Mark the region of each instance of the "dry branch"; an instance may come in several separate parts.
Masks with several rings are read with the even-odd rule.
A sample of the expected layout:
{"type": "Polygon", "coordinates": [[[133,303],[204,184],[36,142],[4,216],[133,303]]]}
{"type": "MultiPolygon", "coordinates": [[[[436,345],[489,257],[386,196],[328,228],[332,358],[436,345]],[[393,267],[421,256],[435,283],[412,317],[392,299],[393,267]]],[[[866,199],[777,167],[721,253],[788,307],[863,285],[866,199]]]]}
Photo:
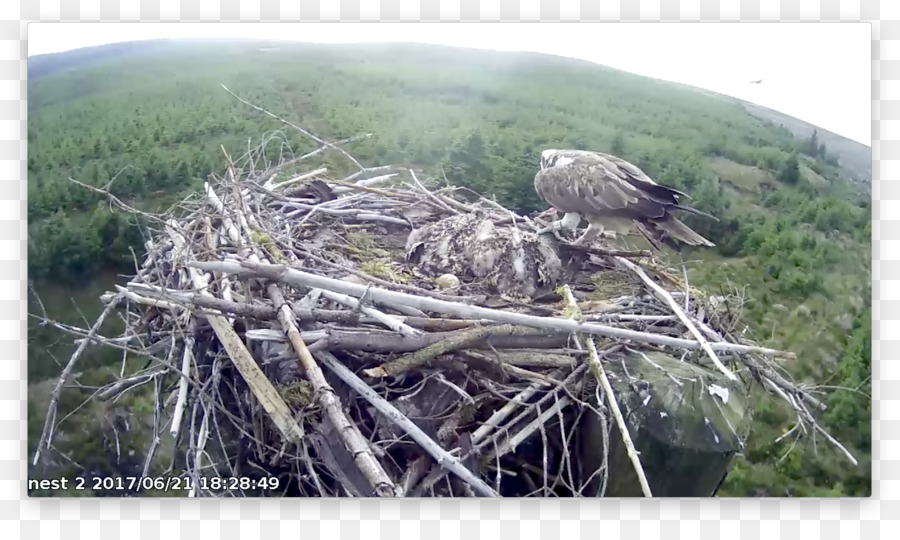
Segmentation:
{"type": "Polygon", "coordinates": [[[280,306],[278,318],[296,354],[305,376],[312,384],[318,403],[326,412],[327,418],[342,438],[360,470],[369,482],[374,493],[380,496],[392,496],[396,494],[397,488],[377,460],[343,411],[340,402],[304,343],[296,324],[296,320],[282,293],[277,285],[271,283],[268,288],[269,295],[275,305],[280,306]]]}
{"type": "Polygon", "coordinates": [[[737,380],[737,377],[721,362],[704,336],[695,326],[685,313],[670,294],[652,280],[642,269],[626,259],[617,256],[616,260],[621,264],[638,275],[643,282],[647,284],[660,299],[667,303],[676,315],[694,336],[697,340],[701,347],[711,359],[716,367],[731,380],[737,380]]]}
{"type": "Polygon", "coordinates": [[[113,312],[116,302],[111,302],[104,310],[87,333],[86,339],[79,345],[68,361],[50,395],[50,400],[41,437],[34,455],[32,464],[36,465],[39,461],[42,448],[49,448],[52,442],[53,432],[55,427],[57,408],[59,400],[63,387],[70,377],[75,366],[90,343],[92,338],[99,330],[106,318],[113,312]]]}
{"type": "Polygon", "coordinates": [[[590,370],[602,385],[609,407],[612,412],[624,442],[628,456],[632,463],[639,480],[643,494],[647,497],[653,497],[637,452],[630,436],[627,425],[619,407],[617,400],[601,362],[595,345],[592,339],[587,339],[587,346],[590,353],[589,360],[590,370]]]}
{"type": "Polygon", "coordinates": [[[386,419],[395,424],[408,434],[443,467],[448,469],[470,485],[480,495],[486,497],[496,497],[498,494],[480,479],[476,477],[454,457],[443,449],[417,426],[388,402],[379,396],[367,385],[338,361],[332,354],[326,351],[322,351],[315,354],[327,367],[377,409],[386,419]]]}
{"type": "MultiPolygon", "coordinates": [[[[246,261],[237,262],[227,261],[190,263],[194,268],[210,271],[221,271],[243,276],[265,278],[295,286],[318,288],[360,297],[368,291],[373,301],[387,305],[401,305],[471,319],[484,319],[548,330],[597,335],[609,338],[631,340],[644,343],[694,350],[702,349],[701,342],[589,323],[580,323],[567,319],[540,317],[421,297],[399,292],[364,286],[304,272],[282,265],[264,265],[246,261]]],[[[712,350],[745,353],[757,353],[766,355],[792,357],[792,353],[759,347],[730,343],[717,343],[710,346],[712,350]]]]}
{"type": "MultiPolygon", "coordinates": [[[[304,437],[304,431],[293,418],[289,409],[270,381],[265,375],[230,324],[223,316],[208,316],[208,320],[223,347],[262,406],[286,439],[293,442],[298,442],[304,437]]],[[[195,269],[189,267],[188,271],[195,290],[203,295],[212,296],[207,290],[208,286],[206,279],[195,269]]],[[[179,231],[177,223],[173,220],[167,224],[167,231],[179,252],[187,246],[184,237],[179,231]]]]}
{"type": "Polygon", "coordinates": [[[436,357],[454,351],[471,347],[476,342],[488,337],[496,336],[533,335],[535,330],[509,325],[478,327],[458,332],[442,340],[421,349],[414,353],[370,369],[363,372],[370,377],[377,378],[400,375],[405,372],[423,367],[436,357]]]}

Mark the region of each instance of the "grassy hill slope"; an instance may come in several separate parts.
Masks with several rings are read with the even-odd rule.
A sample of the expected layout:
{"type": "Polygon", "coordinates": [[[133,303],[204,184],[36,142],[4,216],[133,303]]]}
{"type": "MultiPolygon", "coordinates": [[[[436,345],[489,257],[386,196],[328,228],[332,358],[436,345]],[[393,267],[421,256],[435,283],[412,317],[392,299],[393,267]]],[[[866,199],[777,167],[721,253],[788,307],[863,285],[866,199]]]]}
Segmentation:
{"type": "Polygon", "coordinates": [[[841,170],[847,179],[856,183],[866,190],[871,190],[872,170],[871,147],[862,144],[809,123],[773,110],[752,103],[742,102],[750,114],[783,126],[798,138],[809,138],[814,131],[818,134],[819,141],[824,144],[838,159],[841,170]]]}
{"type": "MultiPolygon", "coordinates": [[[[168,204],[184,192],[196,190],[208,172],[221,169],[221,145],[237,156],[265,135],[271,160],[283,152],[301,153],[315,148],[303,136],[233,100],[219,84],[332,141],[371,131],[376,136],[353,144],[352,153],[366,166],[390,163],[420,167],[433,176],[477,189],[521,210],[543,209],[531,186],[541,150],[552,147],[608,150],[637,164],[658,181],[689,192],[695,205],[722,218],[719,223],[689,219],[692,226],[718,244],[718,249],[688,253],[692,283],[725,292],[742,291],[747,299],[744,318],[764,344],[798,352],[800,373],[835,386],[851,384],[868,393],[868,354],[862,345],[870,316],[870,204],[834,165],[796,154],[804,143],[785,128],[747,110],[741,102],[575,60],[531,54],[499,53],[413,45],[310,45],[275,43],[156,42],[108,53],[55,55],[53,67],[30,58],[40,76],[29,82],[29,274],[34,278],[83,282],[102,270],[130,269],[132,257],[127,247],[142,244],[138,231],[107,210],[107,204],[67,181],[68,176],[99,186],[118,174],[111,188],[119,197],[150,208],[168,204]]],[[[762,399],[750,447],[725,486],[725,494],[868,494],[868,401],[857,392],[834,392],[828,399],[834,406],[825,419],[864,459],[862,468],[851,470],[821,447],[815,460],[812,449],[799,449],[778,464],[789,443],[772,441],[792,426],[791,419],[762,399]]],[[[56,369],[34,344],[29,371],[35,381],[56,369]]],[[[340,165],[326,157],[323,163],[340,172],[340,165]]]]}

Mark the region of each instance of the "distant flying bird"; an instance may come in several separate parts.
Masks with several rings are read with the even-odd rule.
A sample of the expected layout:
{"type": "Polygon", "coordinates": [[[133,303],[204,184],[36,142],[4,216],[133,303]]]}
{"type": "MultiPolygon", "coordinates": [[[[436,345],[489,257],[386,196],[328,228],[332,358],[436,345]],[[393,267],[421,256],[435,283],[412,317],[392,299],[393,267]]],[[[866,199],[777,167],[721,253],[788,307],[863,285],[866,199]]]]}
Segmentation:
{"type": "Polygon", "coordinates": [[[550,149],[542,152],[540,170],[535,177],[535,189],[540,198],[566,215],[548,229],[576,229],[583,216],[589,222],[588,228],[573,244],[581,245],[608,229],[621,235],[636,229],[658,250],[665,244],[680,252],[677,242],[694,246],[715,246],[672,215],[672,211],[684,211],[717,219],[700,211],[680,204],[679,197],[691,198],[685,194],[658,184],[651,179],[638,167],[616,156],[592,151],[550,149]]]}
{"type": "Polygon", "coordinates": [[[762,83],[764,79],[757,79],[759,80],[750,81],[750,84],[760,84],[762,83]]]}

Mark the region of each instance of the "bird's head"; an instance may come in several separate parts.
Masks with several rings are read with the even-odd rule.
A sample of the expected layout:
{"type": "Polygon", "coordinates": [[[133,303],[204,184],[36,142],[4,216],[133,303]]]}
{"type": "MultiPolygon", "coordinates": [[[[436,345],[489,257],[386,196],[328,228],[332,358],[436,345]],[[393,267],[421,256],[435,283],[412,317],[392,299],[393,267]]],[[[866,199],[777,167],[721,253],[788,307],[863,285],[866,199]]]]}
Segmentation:
{"type": "Polygon", "coordinates": [[[541,155],[541,170],[553,167],[560,167],[568,165],[575,161],[575,156],[578,155],[578,151],[569,150],[548,149],[543,151],[541,155]]]}
{"type": "Polygon", "coordinates": [[[542,170],[553,166],[558,157],[559,150],[553,149],[546,149],[541,154],[541,159],[540,166],[542,170]]]}

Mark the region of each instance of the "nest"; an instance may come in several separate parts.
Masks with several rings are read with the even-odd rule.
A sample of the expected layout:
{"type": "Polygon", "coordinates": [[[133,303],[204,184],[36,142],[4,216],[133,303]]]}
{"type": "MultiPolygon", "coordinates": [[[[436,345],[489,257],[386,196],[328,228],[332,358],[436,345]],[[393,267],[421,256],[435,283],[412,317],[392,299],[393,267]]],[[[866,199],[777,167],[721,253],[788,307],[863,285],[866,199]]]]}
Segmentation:
{"type": "MultiPolygon", "coordinates": [[[[153,471],[160,437],[175,438],[175,473],[192,480],[192,495],[387,496],[574,496],[630,493],[673,495],[691,492],[683,485],[668,488],[652,447],[665,454],[690,446],[723,457],[709,495],[746,439],[749,416],[740,400],[757,383],[798,412],[794,436],[819,433],[853,458],[817,425],[814,412],[822,407],[809,388],[793,383],[774,358],[791,354],[764,348],[742,337],[739,295],[710,297],[690,286],[680,272],[647,252],[612,250],[608,244],[577,247],[536,231],[545,225],[538,216],[522,216],[466,189],[425,187],[413,171],[394,167],[365,168],[339,147],[325,143],[314,155],[268,163],[261,146],[234,162],[227,156],[224,175],[211,175],[203,193],[191,196],[166,216],[140,212],[98,188],[118,211],[141,214],[153,232],[141,265],[127,284],[102,296],[107,308],[91,330],[48,322],[86,342],[117,348],[148,359],[143,369],[124,374],[97,392],[94,399],[110,400],[153,381],[157,394],[156,435],[144,455],[145,471],[153,471]],[[338,152],[360,170],[339,180],[307,164],[323,151],[338,152]],[[664,420],[680,411],[690,415],[685,399],[703,411],[693,428],[666,440],[664,420]],[[200,481],[209,475],[277,480],[278,491],[200,481]],[[104,318],[117,311],[128,324],[122,336],[105,337],[96,332],[104,318]]],[[[82,350],[80,346],[60,378],[37,457],[50,446],[59,394],[82,350]]]]}

